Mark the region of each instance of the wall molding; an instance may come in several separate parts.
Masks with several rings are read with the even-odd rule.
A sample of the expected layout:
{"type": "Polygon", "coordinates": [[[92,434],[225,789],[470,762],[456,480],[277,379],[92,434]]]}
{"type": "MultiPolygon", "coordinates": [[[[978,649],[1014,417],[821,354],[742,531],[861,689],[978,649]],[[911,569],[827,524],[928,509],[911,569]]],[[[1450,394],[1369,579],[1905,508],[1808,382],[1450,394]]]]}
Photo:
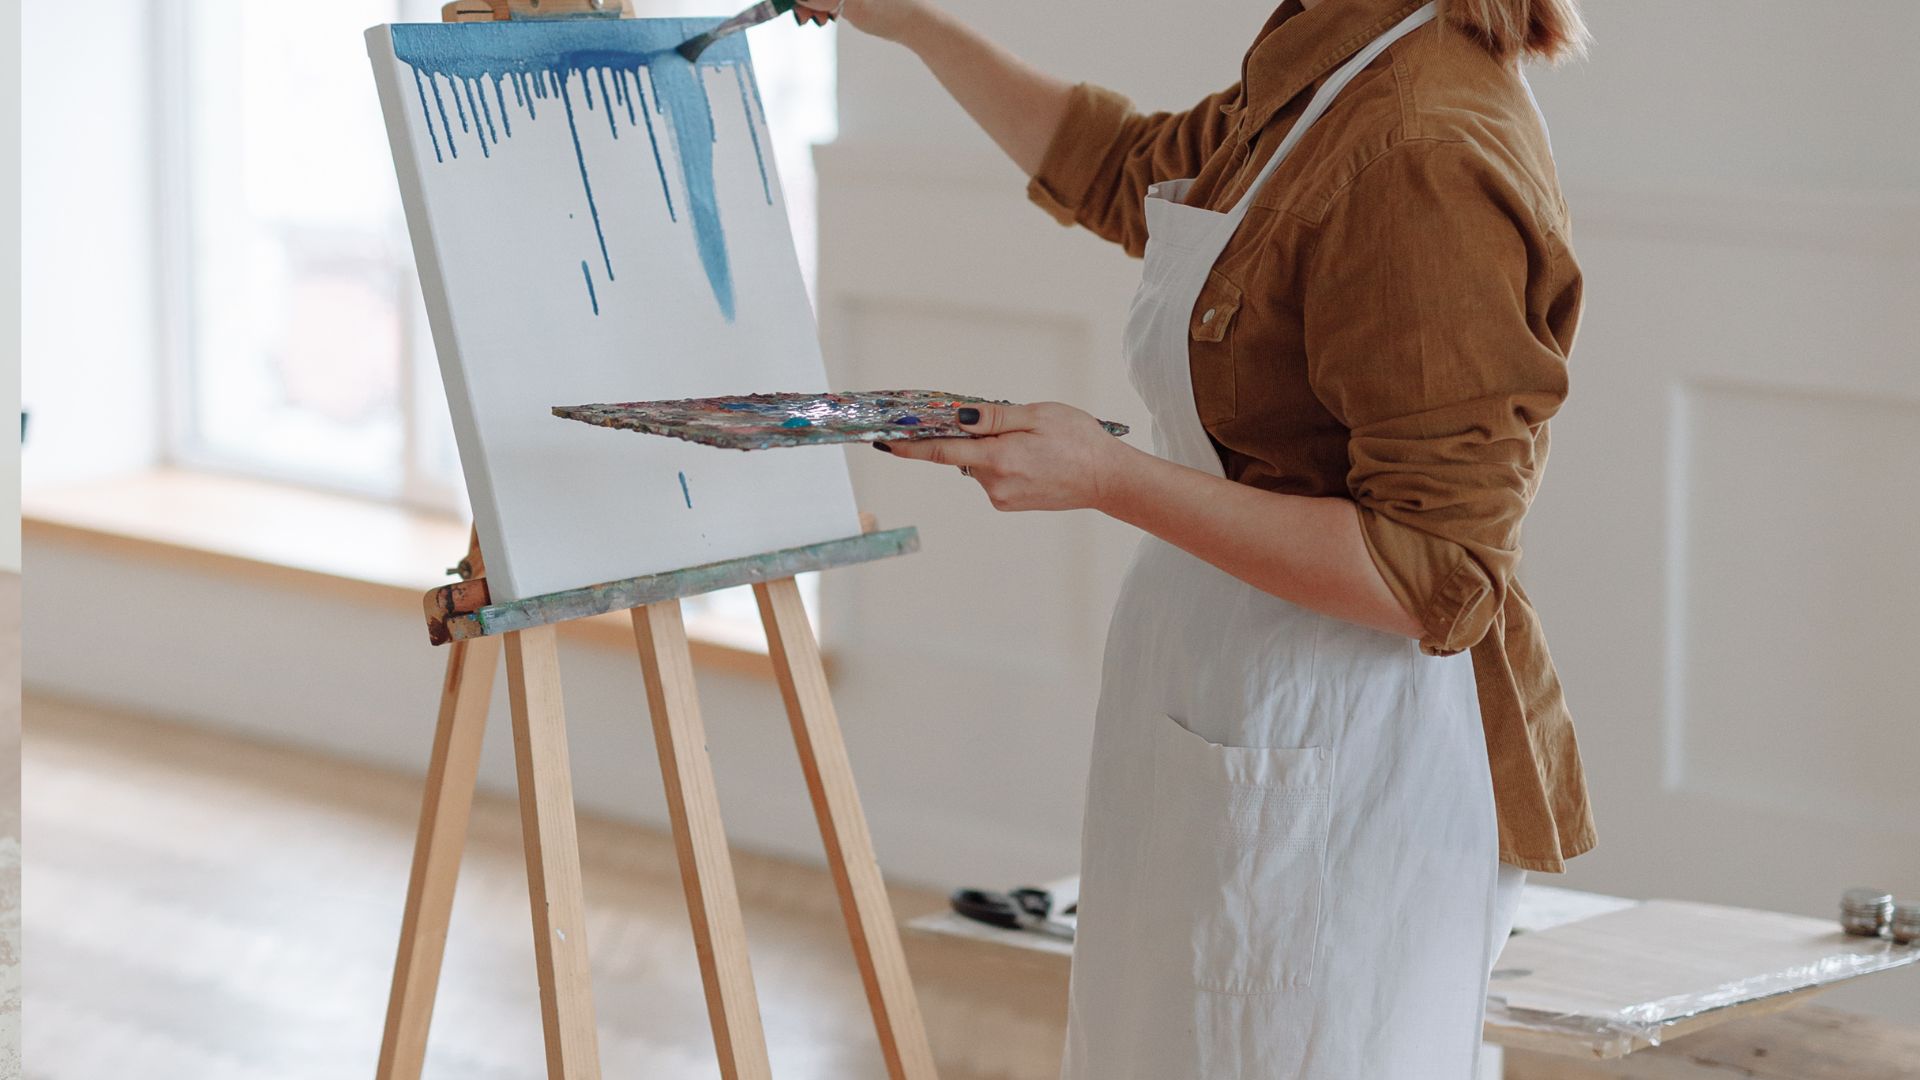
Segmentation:
{"type": "Polygon", "coordinates": [[[1607,188],[1572,185],[1565,192],[1572,213],[1576,251],[1581,236],[1599,233],[1654,239],[1679,245],[1724,245],[1920,261],[1920,191],[1705,190],[1680,187],[1607,188]]]}
{"type": "MultiPolygon", "coordinates": [[[[1673,242],[1791,249],[1862,256],[1920,260],[1920,190],[1765,188],[1729,189],[1653,184],[1629,187],[1579,184],[1577,180],[1564,186],[1573,213],[1575,236],[1600,232],[1648,237],[1673,242]]],[[[950,147],[906,147],[874,140],[843,139],[816,147],[815,156],[824,191],[839,187],[912,187],[931,195],[962,188],[971,194],[1008,192],[1023,195],[1025,183],[1018,170],[1000,155],[950,147]]]]}

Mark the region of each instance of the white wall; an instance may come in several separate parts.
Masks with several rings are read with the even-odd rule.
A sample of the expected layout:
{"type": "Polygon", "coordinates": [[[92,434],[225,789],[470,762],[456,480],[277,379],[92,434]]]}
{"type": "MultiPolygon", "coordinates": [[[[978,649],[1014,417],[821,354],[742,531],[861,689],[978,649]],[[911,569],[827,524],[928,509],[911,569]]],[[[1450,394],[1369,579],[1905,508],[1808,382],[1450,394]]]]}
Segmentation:
{"type": "MultiPolygon", "coordinates": [[[[0,424],[10,428],[18,411],[20,365],[19,336],[20,314],[19,265],[17,261],[0,269],[0,341],[0,424]]],[[[0,569],[17,571],[20,566],[20,544],[18,527],[20,444],[14,437],[16,430],[0,438],[0,569]]],[[[17,206],[19,195],[18,164],[20,140],[20,94],[16,93],[0,112],[0,201],[17,206]]],[[[17,71],[20,54],[20,27],[16,14],[0,20],[0,66],[17,71]]],[[[18,250],[20,219],[10,215],[0,227],[0,249],[18,250]]]]}
{"type": "Polygon", "coordinates": [[[1847,0],[1810,7],[1794,0],[1591,0],[1585,6],[1596,39],[1590,62],[1532,75],[1536,90],[1553,125],[1555,153],[1567,188],[1625,188],[1656,199],[1676,190],[1791,191],[1831,197],[1858,190],[1913,189],[1920,180],[1920,126],[1911,107],[1915,96],[1908,80],[1914,42],[1920,39],[1920,8],[1905,0],[1847,0]]]}
{"type": "MultiPolygon", "coordinates": [[[[1910,44],[1920,40],[1920,6],[1893,0],[1807,6],[1785,2],[1616,0],[1589,5],[1597,42],[1591,63],[1535,76],[1575,220],[1575,244],[1590,282],[1569,407],[1556,425],[1554,464],[1528,526],[1527,574],[1575,708],[1602,836],[1599,849],[1572,865],[1569,884],[1639,895],[1663,895],[1827,915],[1845,886],[1878,882],[1905,895],[1920,894],[1920,830],[1913,818],[1920,680],[1906,659],[1909,615],[1920,595],[1911,553],[1920,530],[1911,462],[1920,458],[1920,366],[1910,321],[1920,304],[1920,123],[1912,109],[1910,44]]],[[[1910,1019],[1920,1012],[1920,978],[1895,978],[1834,993],[1831,1004],[1910,1019]]]]}
{"type": "Polygon", "coordinates": [[[63,4],[34,3],[19,6],[26,48],[21,66],[22,144],[34,148],[21,162],[22,234],[22,398],[32,415],[23,468],[35,483],[101,475],[150,463],[156,452],[160,420],[160,349],[156,319],[155,208],[148,5],[138,0],[103,0],[85,16],[88,61],[83,72],[69,63],[70,50],[56,45],[75,35],[75,11],[63,4]]]}
{"type": "MultiPolygon", "coordinates": [[[[1236,82],[1242,52],[1273,9],[1264,3],[1203,3],[1174,8],[1138,0],[1109,3],[1081,0],[1037,4],[1008,0],[970,0],[946,6],[1039,66],[1070,80],[1089,80],[1124,91],[1144,108],[1183,108],[1204,94],[1236,82]]],[[[925,150],[931,148],[996,156],[991,144],[907,52],[853,32],[841,34],[841,141],[925,150]]]]}
{"type": "MultiPolygon", "coordinates": [[[[1758,370],[1826,365],[1825,349],[1845,349],[1864,385],[1893,380],[1915,357],[1893,330],[1898,312],[1920,309],[1914,250],[1920,157],[1906,49],[1920,37],[1920,7],[1903,0],[1851,0],[1812,7],[1787,0],[1596,0],[1588,6],[1598,40],[1590,63],[1534,77],[1549,117],[1592,291],[1571,408],[1557,432],[1555,465],[1529,531],[1529,575],[1580,716],[1604,839],[1601,851],[1575,864],[1571,885],[1824,912],[1830,895],[1883,860],[1911,862],[1911,833],[1895,822],[1852,847],[1855,863],[1797,850],[1738,860],[1719,855],[1759,818],[1712,814],[1680,847],[1635,805],[1648,729],[1610,707],[1658,709],[1627,694],[1663,683],[1660,611],[1625,636],[1592,615],[1611,600],[1599,560],[1645,557],[1626,571],[1659,576],[1660,550],[1610,543],[1606,498],[1635,515],[1608,463],[1642,453],[1635,430],[1590,422],[1643,370],[1609,363],[1708,336],[1712,324],[1760,308],[1775,317],[1739,338],[1758,370]],[[1687,288],[1645,288],[1653,261],[1687,288]],[[1871,288],[1809,289],[1825,281],[1875,283],[1871,288]]],[[[1125,530],[1083,514],[998,516],[958,477],[855,453],[853,465],[862,507],[923,530],[924,553],[830,577],[824,637],[841,662],[836,692],[884,865],[925,883],[1009,883],[1052,876],[1076,860],[1082,778],[1106,611],[1130,544],[1125,530]]],[[[1135,264],[1023,204],[1023,180],[898,49],[842,35],[842,140],[822,150],[822,327],[837,379],[847,385],[922,384],[1022,398],[1059,397],[1141,425],[1118,365],[1117,341],[1135,264]]],[[[418,769],[426,753],[439,665],[412,612],[357,610],[36,546],[27,598],[29,683],[418,769]]],[[[1170,7],[1138,0],[973,0],[966,14],[1048,68],[1124,88],[1146,107],[1179,105],[1234,79],[1243,42],[1267,15],[1261,4],[1170,7]]],[[[730,827],[742,846],[812,853],[815,842],[772,687],[749,680],[705,676],[709,727],[730,827]]],[[[588,807],[662,821],[638,678],[622,653],[565,656],[579,796],[588,807]]],[[[145,348],[139,316],[113,325],[79,320],[77,357],[145,348]]],[[[495,723],[484,778],[502,790],[512,784],[504,728],[495,723]]],[[[1898,994],[1846,997],[1849,1006],[1912,1011],[1898,994]]],[[[139,202],[116,190],[98,194],[111,213],[132,215],[139,202]]],[[[74,151],[131,153],[133,132],[74,151]]]]}

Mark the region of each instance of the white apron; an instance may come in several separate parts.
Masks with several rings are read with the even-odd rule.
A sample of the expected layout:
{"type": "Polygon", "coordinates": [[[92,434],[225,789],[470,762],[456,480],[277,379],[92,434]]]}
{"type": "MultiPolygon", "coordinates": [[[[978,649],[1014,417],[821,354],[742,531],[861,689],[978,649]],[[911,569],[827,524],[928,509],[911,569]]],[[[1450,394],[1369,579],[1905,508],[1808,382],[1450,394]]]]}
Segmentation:
{"type": "MultiPolygon", "coordinates": [[[[1149,535],[1140,544],[1117,602],[1106,650],[1085,818],[1082,877],[1064,1077],[1080,1080],[1469,1080],[1475,1067],[1494,933],[1498,826],[1470,656],[1426,657],[1411,639],[1363,628],[1283,602],[1149,535]]],[[[1370,44],[1330,77],[1237,206],[1225,214],[1181,204],[1189,179],[1160,183],[1147,192],[1148,246],[1124,341],[1132,380],[1151,415],[1156,454],[1219,476],[1223,467],[1195,409],[1188,358],[1189,321],[1207,276],[1263,183],[1350,79],[1394,40],[1435,17],[1430,3],[1370,44]]]]}

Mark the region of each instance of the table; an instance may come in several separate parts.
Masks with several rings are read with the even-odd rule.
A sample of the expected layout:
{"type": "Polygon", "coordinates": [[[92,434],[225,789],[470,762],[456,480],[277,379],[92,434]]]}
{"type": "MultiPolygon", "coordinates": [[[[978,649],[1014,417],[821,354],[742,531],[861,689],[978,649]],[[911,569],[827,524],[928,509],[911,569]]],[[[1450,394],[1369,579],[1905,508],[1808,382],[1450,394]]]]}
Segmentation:
{"type": "MultiPolygon", "coordinates": [[[[1920,947],[1846,936],[1832,920],[1723,906],[1661,900],[1641,901],[1529,883],[1510,939],[1493,971],[1485,1033],[1488,1043],[1588,1061],[1613,1059],[1712,1027],[1795,1007],[1836,983],[1920,963],[1920,947]]],[[[906,947],[937,1047],[954,1047],[953,1073],[962,1076],[1036,1076],[1032,1062],[1058,1058],[1072,943],[1040,934],[999,929],[945,911],[906,924],[906,947]]],[[[1051,883],[1059,906],[1077,892],[1077,878],[1051,883]]]]}

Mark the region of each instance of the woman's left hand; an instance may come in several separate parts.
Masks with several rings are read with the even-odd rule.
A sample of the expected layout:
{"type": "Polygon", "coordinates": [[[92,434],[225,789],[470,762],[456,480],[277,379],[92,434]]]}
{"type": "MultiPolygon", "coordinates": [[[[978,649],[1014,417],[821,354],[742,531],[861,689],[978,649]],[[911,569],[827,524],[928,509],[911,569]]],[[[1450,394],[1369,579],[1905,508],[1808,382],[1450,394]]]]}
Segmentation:
{"type": "Polygon", "coordinates": [[[961,428],[982,438],[944,438],[873,443],[876,448],[906,458],[959,467],[981,485],[995,508],[1003,511],[1093,509],[1104,511],[1134,450],[1109,434],[1091,414],[1061,403],[1045,402],[1025,405],[979,404],[958,409],[961,428]]]}

